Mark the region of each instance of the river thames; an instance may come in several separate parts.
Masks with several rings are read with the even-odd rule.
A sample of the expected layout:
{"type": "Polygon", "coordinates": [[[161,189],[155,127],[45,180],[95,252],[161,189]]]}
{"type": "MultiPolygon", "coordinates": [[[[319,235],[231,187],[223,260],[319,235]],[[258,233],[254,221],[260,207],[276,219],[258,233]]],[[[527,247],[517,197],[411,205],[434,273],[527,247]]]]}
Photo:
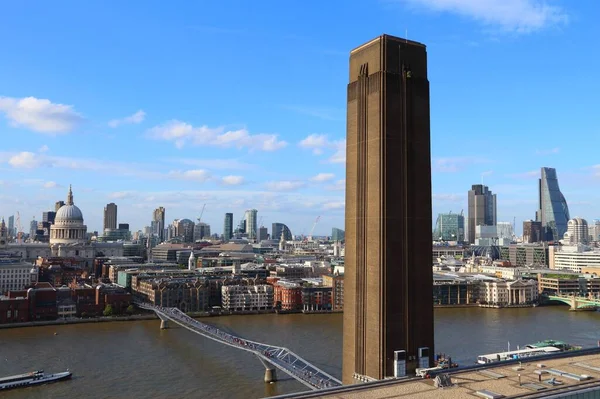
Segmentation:
{"type": "MultiPolygon", "coordinates": [[[[159,330],[159,320],[101,323],[9,329],[0,330],[0,377],[39,369],[54,372],[70,369],[74,374],[73,380],[49,385],[5,392],[2,398],[50,398],[73,397],[100,398],[257,398],[298,391],[305,391],[306,387],[278,371],[279,382],[270,385],[263,382],[264,368],[255,356],[203,338],[175,325],[167,330],[159,330]]],[[[473,364],[477,355],[506,350],[509,341],[512,348],[545,339],[555,339],[586,347],[596,346],[600,336],[600,312],[570,312],[566,306],[512,309],[455,308],[435,310],[435,326],[436,352],[444,352],[461,365],[473,364]]],[[[280,346],[285,346],[338,378],[341,374],[342,350],[342,314],[302,315],[273,315],[208,317],[202,320],[249,339],[280,346]]]]}

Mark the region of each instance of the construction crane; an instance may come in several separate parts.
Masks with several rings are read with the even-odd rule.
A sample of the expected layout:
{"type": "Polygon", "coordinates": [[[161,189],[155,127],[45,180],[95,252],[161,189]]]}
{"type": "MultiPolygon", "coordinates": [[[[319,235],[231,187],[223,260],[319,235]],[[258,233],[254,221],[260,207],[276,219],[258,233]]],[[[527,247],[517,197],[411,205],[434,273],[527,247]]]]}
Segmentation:
{"type": "Polygon", "coordinates": [[[23,235],[21,223],[20,216],[19,212],[17,212],[16,217],[17,236],[17,243],[22,243],[22,233],[23,235]]]}
{"type": "Polygon", "coordinates": [[[200,214],[200,217],[196,219],[198,220],[198,224],[202,223],[201,222],[202,217],[205,209],[206,204],[204,204],[200,214]]]}
{"type": "Polygon", "coordinates": [[[315,221],[308,236],[308,240],[311,241],[312,241],[312,236],[316,226],[318,223],[320,219],[320,216],[318,216],[315,221]]]}
{"type": "Polygon", "coordinates": [[[258,226],[261,227],[263,227],[262,223],[264,218],[261,216],[259,220],[258,226]]]}

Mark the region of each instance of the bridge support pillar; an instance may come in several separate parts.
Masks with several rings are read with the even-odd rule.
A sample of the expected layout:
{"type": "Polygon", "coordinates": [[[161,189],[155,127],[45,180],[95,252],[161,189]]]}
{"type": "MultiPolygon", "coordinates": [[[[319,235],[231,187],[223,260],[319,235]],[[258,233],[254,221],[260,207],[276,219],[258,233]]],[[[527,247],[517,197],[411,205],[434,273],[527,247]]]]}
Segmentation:
{"type": "Polygon", "coordinates": [[[169,320],[163,320],[161,319],[160,329],[162,330],[163,329],[167,329],[169,328],[168,321],[169,320]]]}
{"type": "Polygon", "coordinates": [[[265,383],[269,383],[276,382],[277,380],[276,369],[274,368],[266,368],[265,370],[265,374],[264,379],[265,383]]]}

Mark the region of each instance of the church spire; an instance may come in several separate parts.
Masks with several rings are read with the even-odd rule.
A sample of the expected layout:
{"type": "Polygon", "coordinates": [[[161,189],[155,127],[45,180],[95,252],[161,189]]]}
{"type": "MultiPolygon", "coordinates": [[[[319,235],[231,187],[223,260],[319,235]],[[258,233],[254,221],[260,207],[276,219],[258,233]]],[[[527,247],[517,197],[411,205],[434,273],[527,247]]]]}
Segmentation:
{"type": "Polygon", "coordinates": [[[73,198],[72,188],[70,184],[69,189],[66,205],[74,205],[73,198]]]}

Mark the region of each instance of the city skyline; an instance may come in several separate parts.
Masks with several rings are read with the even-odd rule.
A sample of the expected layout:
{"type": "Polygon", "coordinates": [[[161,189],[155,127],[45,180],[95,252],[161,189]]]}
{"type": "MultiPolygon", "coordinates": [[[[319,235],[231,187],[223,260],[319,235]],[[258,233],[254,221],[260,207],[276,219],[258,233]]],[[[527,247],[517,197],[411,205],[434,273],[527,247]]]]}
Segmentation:
{"type": "Polygon", "coordinates": [[[600,30],[593,19],[599,6],[594,3],[553,2],[553,7],[534,7],[542,1],[515,0],[515,11],[501,9],[502,2],[490,0],[485,11],[474,6],[472,1],[437,2],[409,1],[373,2],[367,11],[360,2],[349,2],[342,8],[333,3],[318,7],[286,5],[268,1],[256,5],[188,4],[175,9],[166,5],[137,6],[118,3],[119,20],[105,3],[49,6],[39,2],[37,15],[21,4],[3,5],[3,14],[11,16],[0,25],[0,34],[14,39],[3,44],[5,61],[0,67],[0,132],[5,140],[0,156],[0,214],[6,218],[19,212],[24,231],[34,215],[38,221],[72,183],[90,231],[102,230],[104,205],[113,202],[119,206],[119,220],[138,230],[149,224],[155,207],[165,206],[168,220],[188,218],[195,221],[206,202],[203,220],[219,232],[225,212],[233,212],[235,225],[246,209],[257,208],[267,228],[274,222],[286,223],[294,234],[308,234],[317,215],[322,217],[313,234],[329,235],[332,227],[344,228],[345,92],[348,53],[354,44],[385,31],[429,44],[431,82],[433,219],[439,213],[467,211],[466,189],[481,181],[498,195],[498,221],[535,219],[539,168],[556,167],[571,215],[590,220],[598,218],[600,167],[593,151],[599,122],[590,95],[600,87],[594,73],[600,66],[600,57],[588,51],[600,30]],[[352,16],[359,11],[375,23],[355,27],[352,16]],[[257,54],[249,50],[257,40],[264,46],[257,54]],[[109,34],[102,27],[107,18],[113,22],[109,34]],[[28,29],[18,36],[13,35],[26,21],[28,29]],[[562,86],[561,102],[552,94],[562,86]],[[126,39],[115,46],[113,36],[126,39]],[[577,74],[556,71],[570,71],[576,62],[577,74]],[[77,38],[65,34],[77,28],[77,38]],[[333,32],[330,20],[339,25],[333,32]]]}

